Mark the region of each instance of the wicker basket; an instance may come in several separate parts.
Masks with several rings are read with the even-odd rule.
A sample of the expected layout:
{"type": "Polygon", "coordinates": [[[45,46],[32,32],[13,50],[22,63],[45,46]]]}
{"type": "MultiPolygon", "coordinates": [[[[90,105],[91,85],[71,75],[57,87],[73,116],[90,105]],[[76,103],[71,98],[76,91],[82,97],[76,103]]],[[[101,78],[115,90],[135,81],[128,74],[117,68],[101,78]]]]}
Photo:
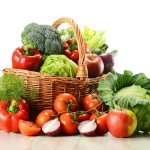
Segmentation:
{"type": "Polygon", "coordinates": [[[3,69],[3,73],[8,73],[13,72],[18,76],[22,78],[25,82],[24,83],[26,87],[27,85],[30,91],[33,87],[37,90],[39,94],[38,95],[35,99],[30,102],[31,103],[30,105],[32,110],[38,112],[45,109],[49,108],[53,108],[53,103],[55,98],[58,94],[66,92],[70,93],[74,95],[78,101],[79,107],[83,106],[81,105],[83,98],[84,97],[95,89],[97,88],[98,82],[101,77],[93,78],[88,78],[88,75],[85,63],[85,59],[84,42],[81,32],[78,26],[75,22],[75,21],[70,18],[66,18],[64,17],[57,20],[52,25],[56,28],[63,23],[67,23],[70,24],[75,33],[76,38],[78,46],[79,55],[78,70],[76,77],[76,78],[65,77],[61,76],[55,76],[42,74],[39,72],[30,71],[26,70],[10,68],[7,68],[3,69]]]}

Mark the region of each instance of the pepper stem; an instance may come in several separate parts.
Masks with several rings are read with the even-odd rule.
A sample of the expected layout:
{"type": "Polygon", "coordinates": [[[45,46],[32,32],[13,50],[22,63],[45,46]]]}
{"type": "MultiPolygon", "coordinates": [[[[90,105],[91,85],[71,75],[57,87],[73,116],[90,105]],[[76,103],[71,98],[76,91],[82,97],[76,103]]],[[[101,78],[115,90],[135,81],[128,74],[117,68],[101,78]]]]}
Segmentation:
{"type": "Polygon", "coordinates": [[[13,99],[11,102],[11,103],[8,108],[8,110],[10,113],[14,113],[18,111],[19,109],[17,105],[17,101],[13,99]]]}
{"type": "Polygon", "coordinates": [[[24,51],[24,55],[33,56],[34,54],[27,45],[24,45],[23,47],[24,51]]]}

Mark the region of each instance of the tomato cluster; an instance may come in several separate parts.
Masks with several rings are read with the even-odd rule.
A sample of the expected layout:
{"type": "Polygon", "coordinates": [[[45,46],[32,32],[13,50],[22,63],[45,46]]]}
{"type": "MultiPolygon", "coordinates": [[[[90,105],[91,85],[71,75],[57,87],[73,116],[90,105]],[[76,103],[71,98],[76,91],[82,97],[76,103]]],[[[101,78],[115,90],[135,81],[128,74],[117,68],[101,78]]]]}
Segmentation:
{"type": "Polygon", "coordinates": [[[95,95],[97,94],[89,94],[84,98],[83,103],[83,109],[85,110],[78,110],[78,102],[76,98],[71,94],[67,93],[62,93],[57,96],[54,101],[54,109],[46,109],[42,111],[37,115],[35,123],[27,121],[26,123],[22,121],[20,121],[20,125],[19,125],[21,133],[25,135],[34,135],[40,132],[45,123],[58,117],[61,127],[59,134],[66,135],[74,135],[79,133],[78,129],[78,125],[82,122],[86,120],[92,120],[94,119],[97,125],[96,134],[98,135],[102,135],[108,132],[106,121],[107,113],[107,109],[106,105],[102,104],[101,100],[95,95]],[[24,127],[25,125],[23,124],[26,124],[26,128],[24,127]]]}
{"type": "MultiPolygon", "coordinates": [[[[77,42],[75,38],[71,38],[67,40],[63,45],[63,52],[65,56],[66,56],[70,59],[76,63],[78,63],[79,58],[79,54],[78,49],[77,42]]],[[[87,54],[91,53],[89,48],[87,44],[85,43],[84,42],[85,53],[87,54]]]]}

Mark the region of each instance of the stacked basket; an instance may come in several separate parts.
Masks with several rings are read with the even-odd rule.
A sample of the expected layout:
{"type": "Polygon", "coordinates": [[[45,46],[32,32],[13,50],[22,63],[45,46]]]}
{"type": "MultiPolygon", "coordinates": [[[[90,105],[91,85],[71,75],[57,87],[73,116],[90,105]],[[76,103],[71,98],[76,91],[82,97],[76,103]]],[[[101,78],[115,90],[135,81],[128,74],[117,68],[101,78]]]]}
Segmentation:
{"type": "MultiPolygon", "coordinates": [[[[81,31],[80,30],[78,26],[75,22],[75,21],[70,18],[66,18],[64,17],[57,20],[52,25],[56,28],[63,23],[67,23],[71,25],[71,26],[74,31],[77,42],[79,54],[78,69],[78,71],[76,75],[76,78],[65,77],[61,76],[55,76],[42,74],[39,72],[30,71],[26,70],[10,68],[5,68],[2,73],[12,73],[12,72],[16,75],[24,79],[24,84],[29,88],[29,92],[33,87],[37,90],[38,94],[35,99],[34,99],[30,102],[31,104],[31,109],[35,111],[40,111],[44,109],[51,108],[53,107],[53,103],[55,98],[58,94],[66,92],[74,95],[78,101],[79,106],[80,108],[83,99],[87,94],[92,92],[97,88],[99,79],[102,77],[105,77],[105,75],[95,78],[88,78],[88,74],[87,69],[85,63],[85,57],[84,42],[81,31]]],[[[28,97],[28,93],[27,92],[26,97],[28,97]]]]}

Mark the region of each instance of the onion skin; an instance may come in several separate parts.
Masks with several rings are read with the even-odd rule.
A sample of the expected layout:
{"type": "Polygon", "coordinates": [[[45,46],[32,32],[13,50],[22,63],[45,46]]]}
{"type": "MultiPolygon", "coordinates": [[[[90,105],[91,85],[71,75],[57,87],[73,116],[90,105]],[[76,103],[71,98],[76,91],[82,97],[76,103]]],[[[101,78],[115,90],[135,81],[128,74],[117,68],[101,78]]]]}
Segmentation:
{"type": "Polygon", "coordinates": [[[104,64],[104,73],[107,73],[112,71],[114,66],[114,60],[111,54],[105,53],[101,53],[103,54],[99,55],[102,60],[104,64]]]}

